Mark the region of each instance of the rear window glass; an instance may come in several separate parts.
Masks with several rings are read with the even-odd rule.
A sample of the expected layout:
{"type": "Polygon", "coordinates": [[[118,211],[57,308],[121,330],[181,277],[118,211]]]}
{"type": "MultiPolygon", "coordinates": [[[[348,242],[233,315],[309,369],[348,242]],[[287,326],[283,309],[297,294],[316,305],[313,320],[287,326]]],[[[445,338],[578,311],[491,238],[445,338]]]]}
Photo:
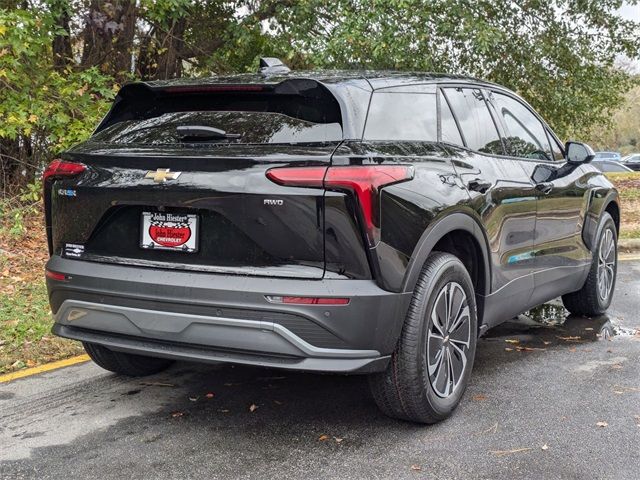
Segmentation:
{"type": "Polygon", "coordinates": [[[290,117],[279,113],[234,111],[216,112],[207,111],[205,112],[183,112],[167,113],[151,119],[123,121],[106,128],[92,137],[91,141],[99,143],[146,145],[227,143],[257,144],[333,142],[342,140],[342,129],[340,123],[316,123],[290,117]],[[179,132],[177,126],[210,127],[224,131],[229,138],[186,137],[179,132]]]}
{"type": "Polygon", "coordinates": [[[504,154],[503,146],[494,123],[480,89],[462,88],[447,88],[443,90],[458,121],[468,148],[481,152],[491,154],[504,154]]]}
{"type": "Polygon", "coordinates": [[[364,138],[370,140],[437,141],[437,116],[436,95],[424,93],[405,93],[377,92],[373,94],[366,123],[364,138]]]}

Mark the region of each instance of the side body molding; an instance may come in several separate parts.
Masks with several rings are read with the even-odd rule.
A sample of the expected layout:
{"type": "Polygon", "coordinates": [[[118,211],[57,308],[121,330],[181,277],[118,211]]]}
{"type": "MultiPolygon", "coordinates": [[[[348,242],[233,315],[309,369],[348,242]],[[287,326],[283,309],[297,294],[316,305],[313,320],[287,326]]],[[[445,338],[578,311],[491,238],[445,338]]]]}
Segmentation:
{"type": "Polygon", "coordinates": [[[480,247],[484,264],[484,284],[486,287],[486,292],[475,292],[479,295],[488,295],[491,290],[491,266],[489,260],[488,242],[483,230],[476,220],[470,215],[462,212],[457,212],[449,214],[434,222],[425,230],[420,239],[409,262],[402,286],[402,292],[410,292],[414,289],[423,266],[427,258],[439,240],[449,233],[457,230],[461,230],[467,232],[473,236],[480,247]]]}

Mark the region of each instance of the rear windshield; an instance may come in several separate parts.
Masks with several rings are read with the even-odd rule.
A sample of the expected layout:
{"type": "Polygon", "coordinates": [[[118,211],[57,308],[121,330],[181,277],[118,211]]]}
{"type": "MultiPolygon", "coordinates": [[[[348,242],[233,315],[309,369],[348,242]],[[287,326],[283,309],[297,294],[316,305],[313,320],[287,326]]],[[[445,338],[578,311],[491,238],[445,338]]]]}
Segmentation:
{"type": "Polygon", "coordinates": [[[159,145],[232,143],[249,144],[308,143],[341,141],[342,137],[342,129],[340,123],[317,123],[288,116],[284,114],[265,112],[227,111],[169,112],[151,119],[122,121],[108,127],[91,137],[91,142],[125,145],[159,145]],[[181,133],[177,127],[210,127],[223,131],[226,137],[207,137],[206,135],[196,138],[192,135],[187,136],[181,133]]]}

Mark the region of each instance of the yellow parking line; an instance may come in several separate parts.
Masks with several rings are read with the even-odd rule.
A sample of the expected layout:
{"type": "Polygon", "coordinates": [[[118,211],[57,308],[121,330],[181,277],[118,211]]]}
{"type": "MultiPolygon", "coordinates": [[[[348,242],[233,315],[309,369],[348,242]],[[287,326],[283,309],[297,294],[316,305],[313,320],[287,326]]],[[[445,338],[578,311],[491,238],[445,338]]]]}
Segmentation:
{"type": "Polygon", "coordinates": [[[80,355],[66,359],[49,363],[26,369],[17,371],[2,375],[0,375],[0,383],[6,383],[18,379],[61,368],[89,361],[90,360],[89,356],[85,354],[86,355],[80,355]]]}
{"type": "Polygon", "coordinates": [[[640,260],[640,255],[638,254],[621,254],[619,257],[619,261],[633,261],[640,260]]]}

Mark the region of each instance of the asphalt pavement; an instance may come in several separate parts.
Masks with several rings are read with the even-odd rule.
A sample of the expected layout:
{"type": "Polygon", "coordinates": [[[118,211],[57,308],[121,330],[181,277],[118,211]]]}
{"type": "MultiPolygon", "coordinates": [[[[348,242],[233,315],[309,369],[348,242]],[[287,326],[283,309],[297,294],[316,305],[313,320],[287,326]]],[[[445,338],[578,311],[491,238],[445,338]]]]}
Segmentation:
{"type": "Polygon", "coordinates": [[[31,478],[64,478],[137,479],[141,478],[274,479],[481,478],[492,479],[640,479],[640,261],[621,262],[614,302],[607,317],[592,319],[569,317],[556,301],[492,331],[479,342],[471,383],[459,408],[450,419],[434,426],[416,425],[387,418],[378,411],[370,396],[365,377],[308,374],[219,365],[177,364],[166,372],[142,379],[127,379],[106,372],[89,362],[0,385],[0,479],[31,478]]]}

